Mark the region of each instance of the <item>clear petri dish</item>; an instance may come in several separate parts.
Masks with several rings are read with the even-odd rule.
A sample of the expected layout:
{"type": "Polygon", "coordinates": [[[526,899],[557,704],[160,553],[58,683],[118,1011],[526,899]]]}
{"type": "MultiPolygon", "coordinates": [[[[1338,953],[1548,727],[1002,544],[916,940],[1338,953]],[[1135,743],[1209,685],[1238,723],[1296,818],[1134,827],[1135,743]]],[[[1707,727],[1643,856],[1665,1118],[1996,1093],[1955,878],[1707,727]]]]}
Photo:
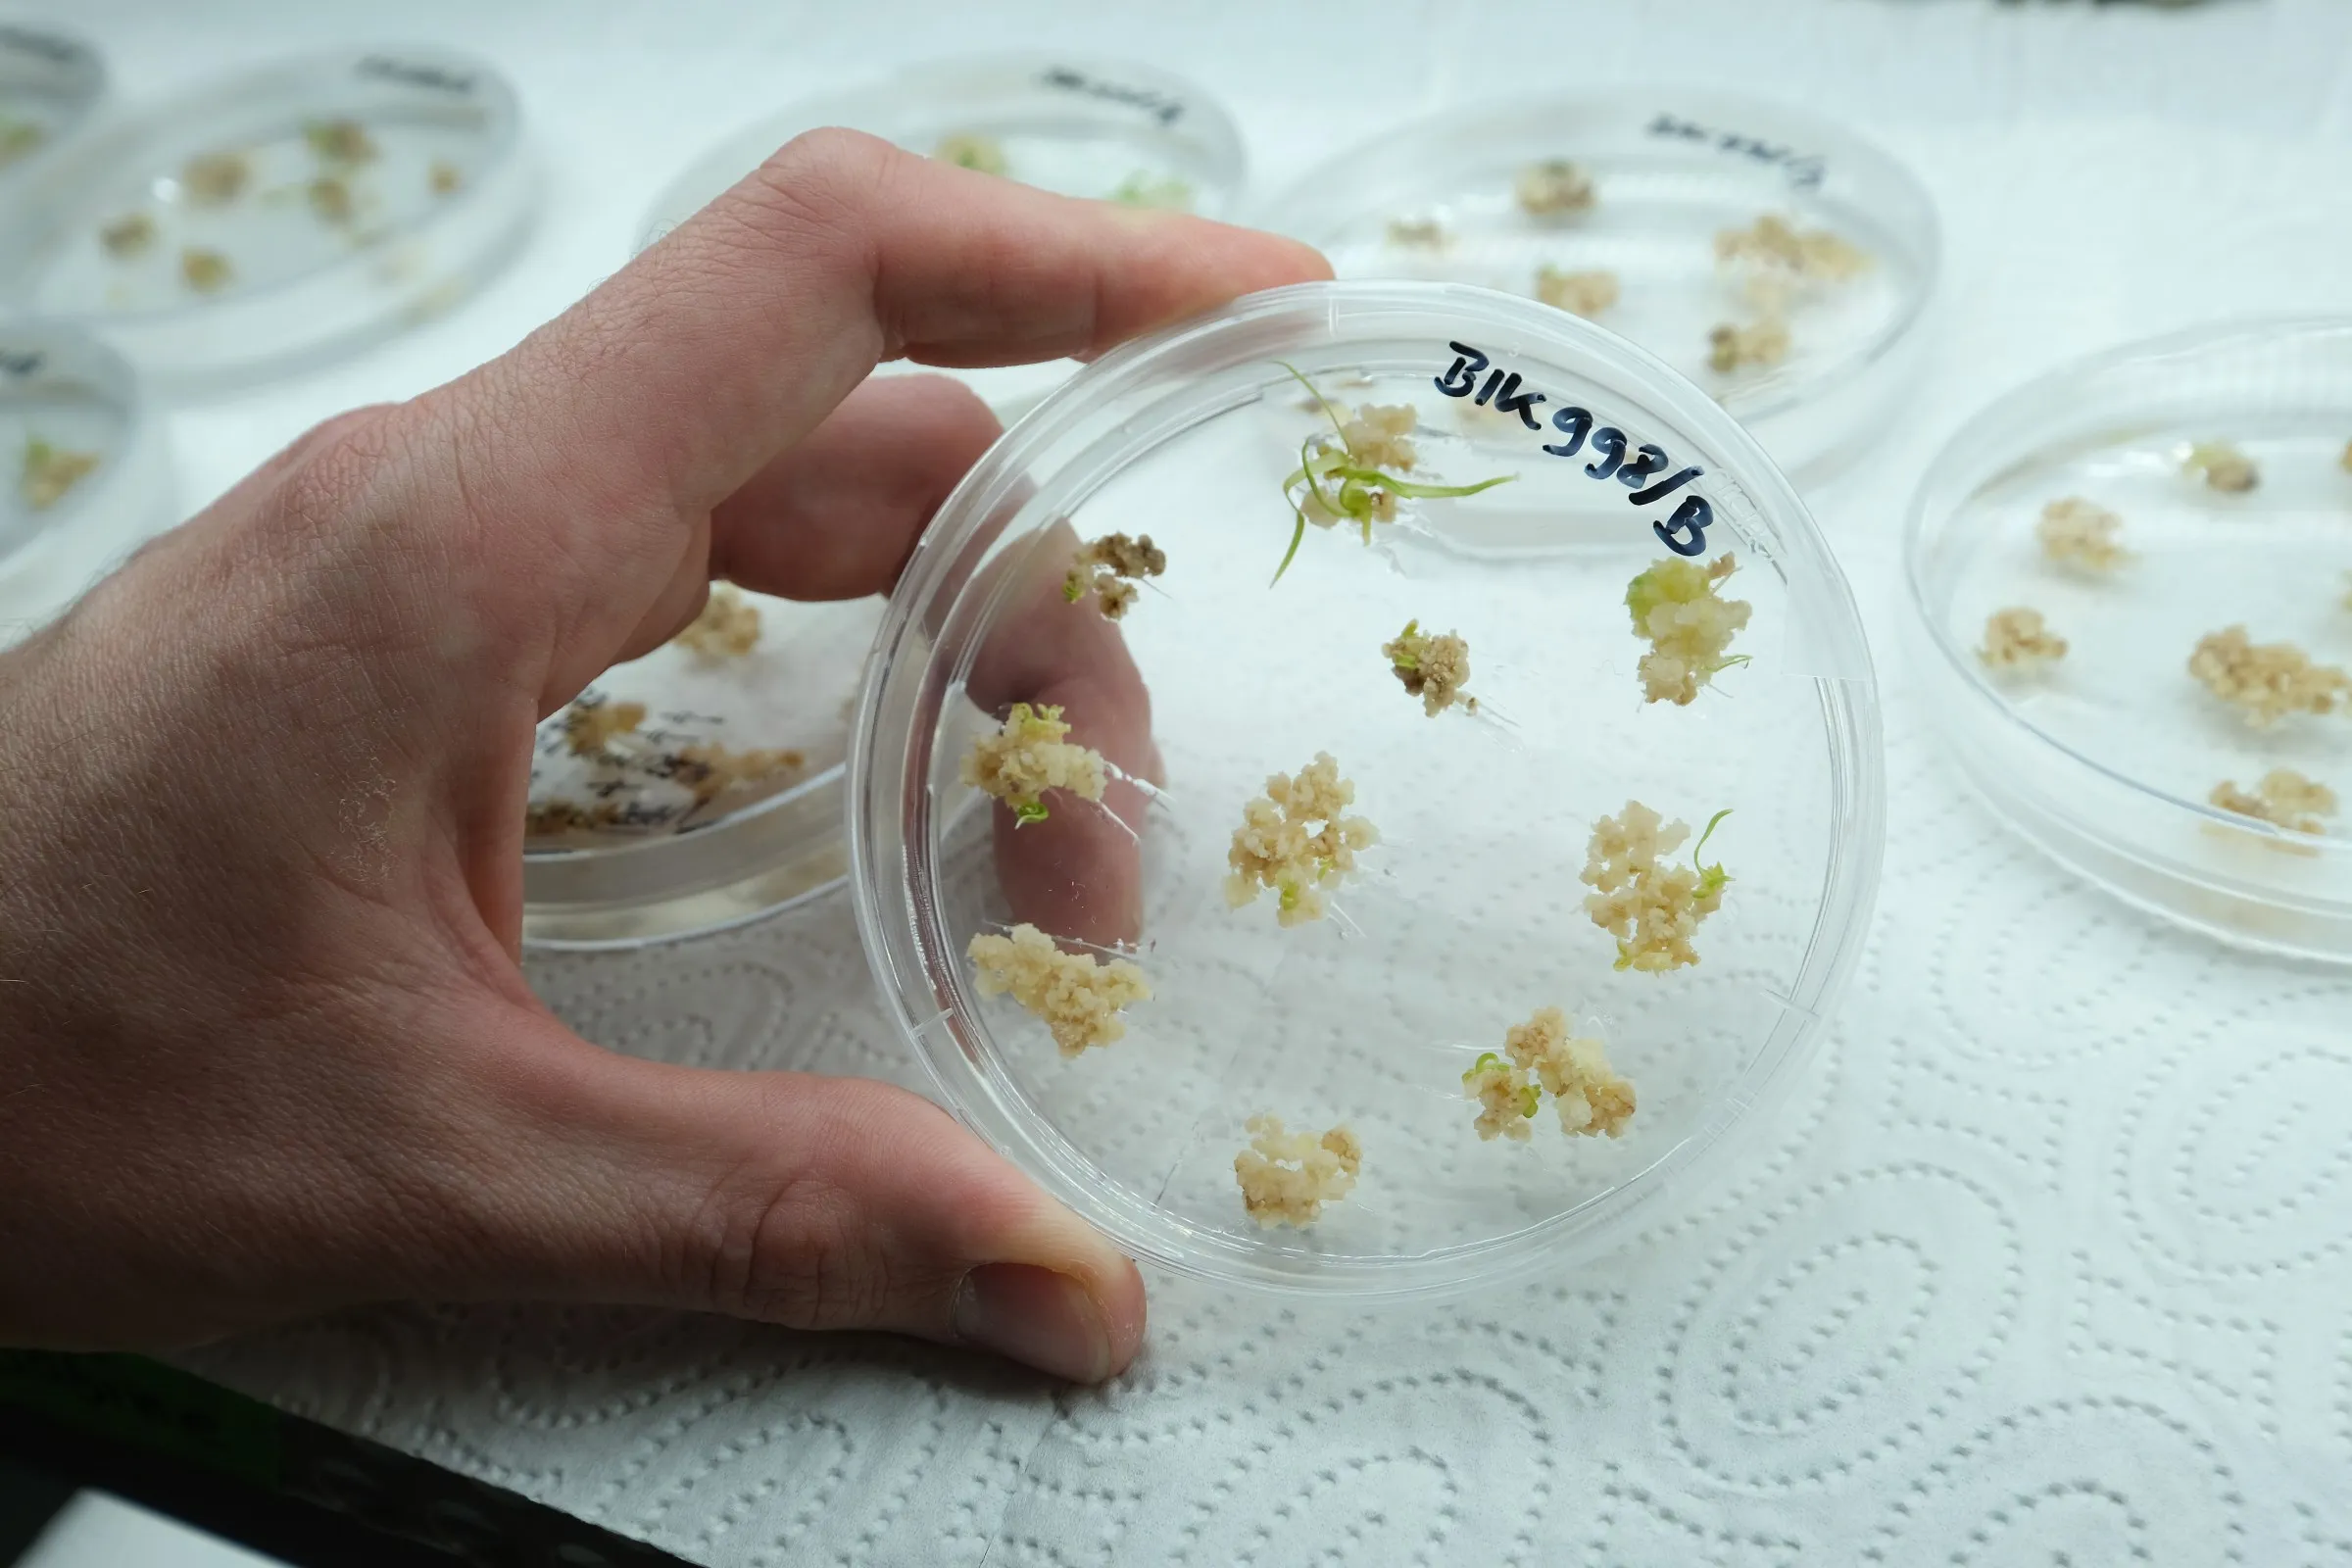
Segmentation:
{"type": "Polygon", "coordinates": [[[1939,265],[1939,228],[1931,198],[1902,165],[1848,130],[1795,109],[1723,93],[1637,89],[1578,94],[1483,113],[1453,112],[1378,136],[1328,161],[1254,213],[1254,221],[1323,248],[1341,278],[1400,277],[1466,282],[1551,300],[1658,354],[1749,427],[1784,470],[1803,480],[1829,472],[1869,443],[1914,378],[1939,265]]]}
{"type": "MultiPolygon", "coordinates": [[[[796,134],[831,124],[864,130],[920,154],[947,157],[1061,194],[1186,210],[1210,218],[1226,217],[1240,197],[1247,171],[1242,142],[1230,116],[1210,93],[1173,74],[1137,62],[1047,53],[955,57],[919,64],[861,86],[801,101],[733,132],[680,174],[652,203],[636,247],[643,250],[748,174],[796,134]]],[[[954,370],[1003,414],[1015,416],[1075,370],[1075,361],[954,370]]]]}
{"type": "Polygon", "coordinates": [[[510,85],[483,63],[439,49],[336,53],[290,60],[220,79],[81,137],[0,193],[0,302],[98,330],[160,383],[177,388],[231,383],[316,362],[447,310],[511,251],[530,213],[531,177],[522,151],[517,101],[510,85]]]}
{"type": "Polygon", "coordinates": [[[1909,514],[1905,545],[1917,679],[1961,773],[2004,819],[2062,863],[2132,903],[2236,944],[2319,959],[2352,961],[2352,820],[2297,785],[2301,779],[2352,797],[2352,678],[2329,675],[2352,668],[2352,320],[2233,323],[2140,343],[2065,368],[2004,396],[1961,429],[1925,474],[1909,514]],[[2034,611],[2041,622],[1988,626],[1996,612],[2034,611]]]}
{"type": "Polygon", "coordinates": [[[132,368],[113,349],[65,322],[0,314],[0,645],[12,643],[58,612],[139,544],[173,520],[170,458],[163,428],[132,368]]]}
{"type": "Polygon", "coordinates": [[[524,939],[531,947],[588,949],[635,947],[724,928],[767,915],[838,885],[846,874],[844,765],[859,671],[882,614],[880,599],[798,604],[720,586],[705,615],[680,639],[610,671],[575,703],[541,725],[531,778],[524,868],[524,939]]]}
{"type": "Polygon", "coordinates": [[[86,125],[105,97],[107,77],[103,58],[88,40],[49,25],[0,20],[0,190],[50,155],[86,125]]]}
{"type": "MultiPolygon", "coordinates": [[[[1526,1269],[1571,1266],[1641,1234],[1701,1186],[1805,1062],[1855,956],[1878,876],[1883,806],[1875,679],[1849,592],[1799,500],[1748,434],[1664,364],[1587,322],[1524,299],[1460,284],[1354,282],[1276,289],[1105,356],[1012,429],[945,505],[899,585],[869,663],[851,764],[853,889],[879,986],[950,1105],[996,1147],[1139,1258],[1241,1286],[1365,1296],[1452,1291],[1526,1269]],[[1618,1137],[1569,1136],[1555,1096],[1513,1137],[1482,1141],[1462,1075],[1547,1006],[1632,1084],[1639,1105],[1618,1137]],[[1644,889],[1704,899],[1695,831],[1728,807],[1702,856],[1734,879],[1690,939],[1694,965],[1620,968],[1672,956],[1638,929],[1629,950],[1589,911],[1583,875],[1598,819],[1631,820],[1633,800],[1688,826],[1642,859],[1644,889]],[[1730,556],[1729,594],[1750,610],[1689,705],[1647,701],[1628,586],[1666,561],[1687,569],[1730,556]],[[1048,968],[1091,958],[1060,999],[1103,998],[1111,962],[1135,962],[1152,995],[1124,1006],[1124,1038],[1065,1059],[1042,1016],[981,987],[973,956],[1027,924],[1056,940],[1048,968]],[[966,761],[1018,703],[1054,706],[1111,769],[1100,802],[1049,788],[1035,822],[963,782],[966,761]],[[1352,812],[1378,831],[1339,886],[1321,887],[1313,850],[1290,838],[1234,907],[1229,857],[1248,803],[1323,753],[1354,789],[1349,806],[1295,794],[1302,836],[1352,812]],[[1345,1126],[1360,1150],[1354,1189],[1300,1228],[1257,1224],[1235,1169],[1260,1113],[1311,1138],[1345,1126]],[[1472,496],[1401,498],[1392,520],[1325,469],[1341,525],[1301,526],[1301,452],[1328,466],[1355,454],[1429,486],[1508,480],[1472,496]],[[1466,639],[1475,709],[1411,694],[1386,647],[1410,623],[1466,639]],[[1166,562],[1115,623],[1072,565],[1083,541],[1147,533],[1166,562]],[[1294,370],[1346,409],[1411,409],[1411,465],[1366,423],[1347,446],[1294,370]]],[[[1402,644],[1412,670],[1440,668],[1439,649],[1402,644]]],[[[1031,752],[1022,777],[1079,777],[1031,752]]]]}

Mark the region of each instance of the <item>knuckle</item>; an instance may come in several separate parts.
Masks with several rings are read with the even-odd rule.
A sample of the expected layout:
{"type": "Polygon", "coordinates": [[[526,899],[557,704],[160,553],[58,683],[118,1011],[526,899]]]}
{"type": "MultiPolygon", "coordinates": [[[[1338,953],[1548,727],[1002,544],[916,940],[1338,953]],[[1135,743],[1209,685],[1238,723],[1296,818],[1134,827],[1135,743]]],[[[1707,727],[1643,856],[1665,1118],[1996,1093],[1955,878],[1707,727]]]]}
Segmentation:
{"type": "MultiPolygon", "coordinates": [[[[887,1152],[903,1145],[909,1108],[925,1103],[878,1082],[835,1079],[822,1085],[826,1113],[817,1140],[786,1153],[757,1153],[706,1185],[688,1230],[682,1258],[685,1294],[719,1311],[804,1329],[870,1327],[924,1331],[943,1323],[955,1285],[966,1265],[960,1242],[934,1215],[935,1199],[906,1207],[903,1164],[887,1152]]],[[[778,1093],[807,1093],[805,1083],[778,1093]]]]}
{"type": "Polygon", "coordinates": [[[898,169],[912,156],[876,137],[836,127],[824,127],[796,136],[712,206],[713,214],[729,220],[711,227],[731,245],[771,253],[780,241],[797,250],[836,255],[860,265],[866,257],[870,220],[898,169]]]}
{"type": "Polygon", "coordinates": [[[829,125],[804,132],[784,144],[762,164],[749,182],[763,191],[779,192],[802,201],[836,203],[853,209],[887,177],[892,165],[908,156],[888,141],[866,133],[829,125]]]}
{"type": "Polygon", "coordinates": [[[869,1249],[862,1207],[853,1196],[820,1176],[748,1170],[736,1173],[713,1190],[702,1207],[689,1246],[689,1270],[714,1310],[808,1330],[875,1323],[883,1316],[890,1295],[887,1265],[869,1249]]]}

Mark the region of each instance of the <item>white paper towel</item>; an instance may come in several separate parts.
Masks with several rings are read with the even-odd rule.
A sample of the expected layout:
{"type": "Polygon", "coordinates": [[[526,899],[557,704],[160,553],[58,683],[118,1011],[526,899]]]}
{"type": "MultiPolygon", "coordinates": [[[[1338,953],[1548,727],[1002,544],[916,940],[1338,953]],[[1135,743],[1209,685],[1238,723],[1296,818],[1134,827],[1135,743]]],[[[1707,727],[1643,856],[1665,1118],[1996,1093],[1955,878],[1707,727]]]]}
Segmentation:
{"type": "MultiPolygon", "coordinates": [[[[1594,81],[1696,80],[1783,94],[1851,119],[1916,164],[1944,209],[1949,247],[1942,348],[1893,436],[1814,500],[1866,607],[1889,705],[1891,839],[1877,932],[1837,1032],[1763,1152],[1704,1207],[1607,1267],[1460,1306],[1311,1314],[1156,1280],[1147,1355],[1110,1389],[1073,1392],[945,1350],[637,1312],[408,1307],[349,1315],[203,1351],[193,1364],[229,1383],[710,1563],[2224,1563],[2313,1568],[2352,1554],[2352,979],[2221,951],[2129,911],[2042,862],[1964,796],[1933,751],[1897,658],[1896,530],[1911,483],[1946,431],[2017,378],[2107,343],[2247,309],[2352,311],[2351,9],[2326,0],[2222,1],[2183,15],[2080,3],[1850,0],[1491,8],[1439,3],[933,6],[414,2],[388,30],[480,49],[520,78],[552,170],[548,214],[530,257],[473,304],[348,366],[182,414],[175,427],[195,502],[335,407],[415,391],[496,351],[617,264],[654,188],[707,141],[792,94],[923,54],[1043,40],[1145,56],[1194,73],[1233,102],[1268,186],[1401,112],[1594,81]]],[[[593,1040],[693,1063],[918,1076],[876,1010],[843,899],[746,930],[637,956],[534,961],[541,993],[593,1040]]],[[[388,31],[342,6],[75,3],[137,91],[243,57],[259,37],[286,47],[388,31]]]]}

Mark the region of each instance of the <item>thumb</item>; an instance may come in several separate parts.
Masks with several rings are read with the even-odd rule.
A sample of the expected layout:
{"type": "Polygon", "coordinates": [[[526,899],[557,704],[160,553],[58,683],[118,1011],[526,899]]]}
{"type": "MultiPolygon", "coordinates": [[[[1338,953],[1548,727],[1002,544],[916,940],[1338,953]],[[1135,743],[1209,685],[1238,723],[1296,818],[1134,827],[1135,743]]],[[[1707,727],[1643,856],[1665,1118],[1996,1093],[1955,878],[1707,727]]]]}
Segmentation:
{"type": "Polygon", "coordinates": [[[536,1236],[520,1251],[539,1260],[540,1284],[557,1294],[714,1311],[804,1329],[877,1329],[991,1350],[1059,1377],[1095,1383],[1123,1370],[1139,1349],[1145,1323],[1144,1286],[1133,1263],[939,1107],[906,1091],[873,1080],[685,1068],[631,1058],[579,1043],[558,1094],[535,1093],[531,1186],[539,1198],[515,1206],[536,1236]]]}

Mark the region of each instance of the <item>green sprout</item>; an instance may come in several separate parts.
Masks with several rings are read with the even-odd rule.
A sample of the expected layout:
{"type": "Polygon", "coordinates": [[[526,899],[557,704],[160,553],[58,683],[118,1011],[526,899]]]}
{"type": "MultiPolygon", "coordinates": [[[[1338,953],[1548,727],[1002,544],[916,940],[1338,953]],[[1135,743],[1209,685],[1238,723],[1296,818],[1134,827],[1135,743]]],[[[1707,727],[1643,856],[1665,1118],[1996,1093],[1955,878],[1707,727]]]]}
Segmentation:
{"type": "Polygon", "coordinates": [[[42,126],[31,121],[0,113],[0,169],[27,156],[38,148],[45,138],[42,126]]]}
{"type": "Polygon", "coordinates": [[[1651,652],[1643,657],[1641,673],[1648,701],[1670,700],[1687,706],[1718,673],[1752,662],[1748,654],[1721,657],[1733,636],[1746,625],[1750,609],[1746,602],[1723,599],[1717,589],[1737,568],[1729,553],[1706,564],[1675,556],[1659,561],[1631,579],[1624,598],[1634,633],[1651,643],[1651,652]],[[1652,626],[1652,613],[1667,607],[1709,607],[1671,617],[1664,627],[1652,626]]]}
{"type": "Polygon", "coordinates": [[[1335,519],[1345,517],[1359,523],[1364,544],[1371,544],[1373,523],[1383,510],[1393,511],[1396,499],[1437,499],[1472,496],[1517,476],[1503,475],[1460,487],[1413,483],[1362,461],[1348,438],[1346,423],[1335,407],[1303,373],[1285,362],[1276,362],[1308,391],[1333,425],[1336,437],[1310,437],[1300,444],[1300,466],[1284,480],[1283,492],[1295,514],[1295,528],[1290,544],[1269,586],[1278,584],[1297,555],[1309,521],[1307,500],[1335,519]]]}
{"type": "Polygon", "coordinates": [[[1112,191],[1108,199],[1117,204],[1138,208],[1189,211],[1192,205],[1193,187],[1188,181],[1173,175],[1160,176],[1139,170],[1128,173],[1112,191]]]}
{"type": "Polygon", "coordinates": [[[931,155],[936,159],[970,171],[1001,176],[1007,174],[1008,162],[1001,143],[994,137],[975,132],[954,132],[942,137],[931,155]]]}
{"type": "Polygon", "coordinates": [[[1047,820],[1050,815],[1049,809],[1041,799],[1032,798],[1027,800],[1012,803],[1016,828],[1047,820]]]}
{"type": "Polygon", "coordinates": [[[1062,597],[1066,603],[1075,603],[1085,593],[1086,581],[1081,572],[1074,570],[1066,576],[1062,590],[1062,597]]]}
{"type": "MultiPolygon", "coordinates": [[[[1493,1070],[1505,1069],[1505,1064],[1498,1054],[1491,1051],[1480,1054],[1472,1066],[1461,1075],[1461,1080],[1466,1087],[1493,1070]]],[[[1533,1118],[1541,1105],[1541,1088],[1531,1082],[1523,1087],[1518,1097],[1519,1114],[1524,1118],[1533,1118]]]]}
{"type": "Polygon", "coordinates": [[[301,131],[315,157],[328,164],[357,165],[373,161],[377,156],[376,145],[362,124],[349,119],[305,122],[301,131]]]}
{"type": "Polygon", "coordinates": [[[1717,894],[1732,880],[1720,861],[1710,865],[1700,862],[1699,856],[1705,844],[1722,821],[1732,813],[1732,808],[1726,808],[1717,812],[1710,818],[1692,851],[1692,864],[1701,872],[1697,892],[1701,898],[1717,894]]]}
{"type": "Polygon", "coordinates": [[[1418,655],[1419,639],[1417,618],[1410,619],[1395,641],[1396,652],[1391,655],[1392,667],[1402,673],[1416,673],[1421,665],[1418,655]]]}
{"type": "Polygon", "coordinates": [[[56,504],[99,466],[99,454],[63,449],[39,435],[28,436],[23,450],[19,486],[24,504],[33,511],[44,511],[56,504]]]}

